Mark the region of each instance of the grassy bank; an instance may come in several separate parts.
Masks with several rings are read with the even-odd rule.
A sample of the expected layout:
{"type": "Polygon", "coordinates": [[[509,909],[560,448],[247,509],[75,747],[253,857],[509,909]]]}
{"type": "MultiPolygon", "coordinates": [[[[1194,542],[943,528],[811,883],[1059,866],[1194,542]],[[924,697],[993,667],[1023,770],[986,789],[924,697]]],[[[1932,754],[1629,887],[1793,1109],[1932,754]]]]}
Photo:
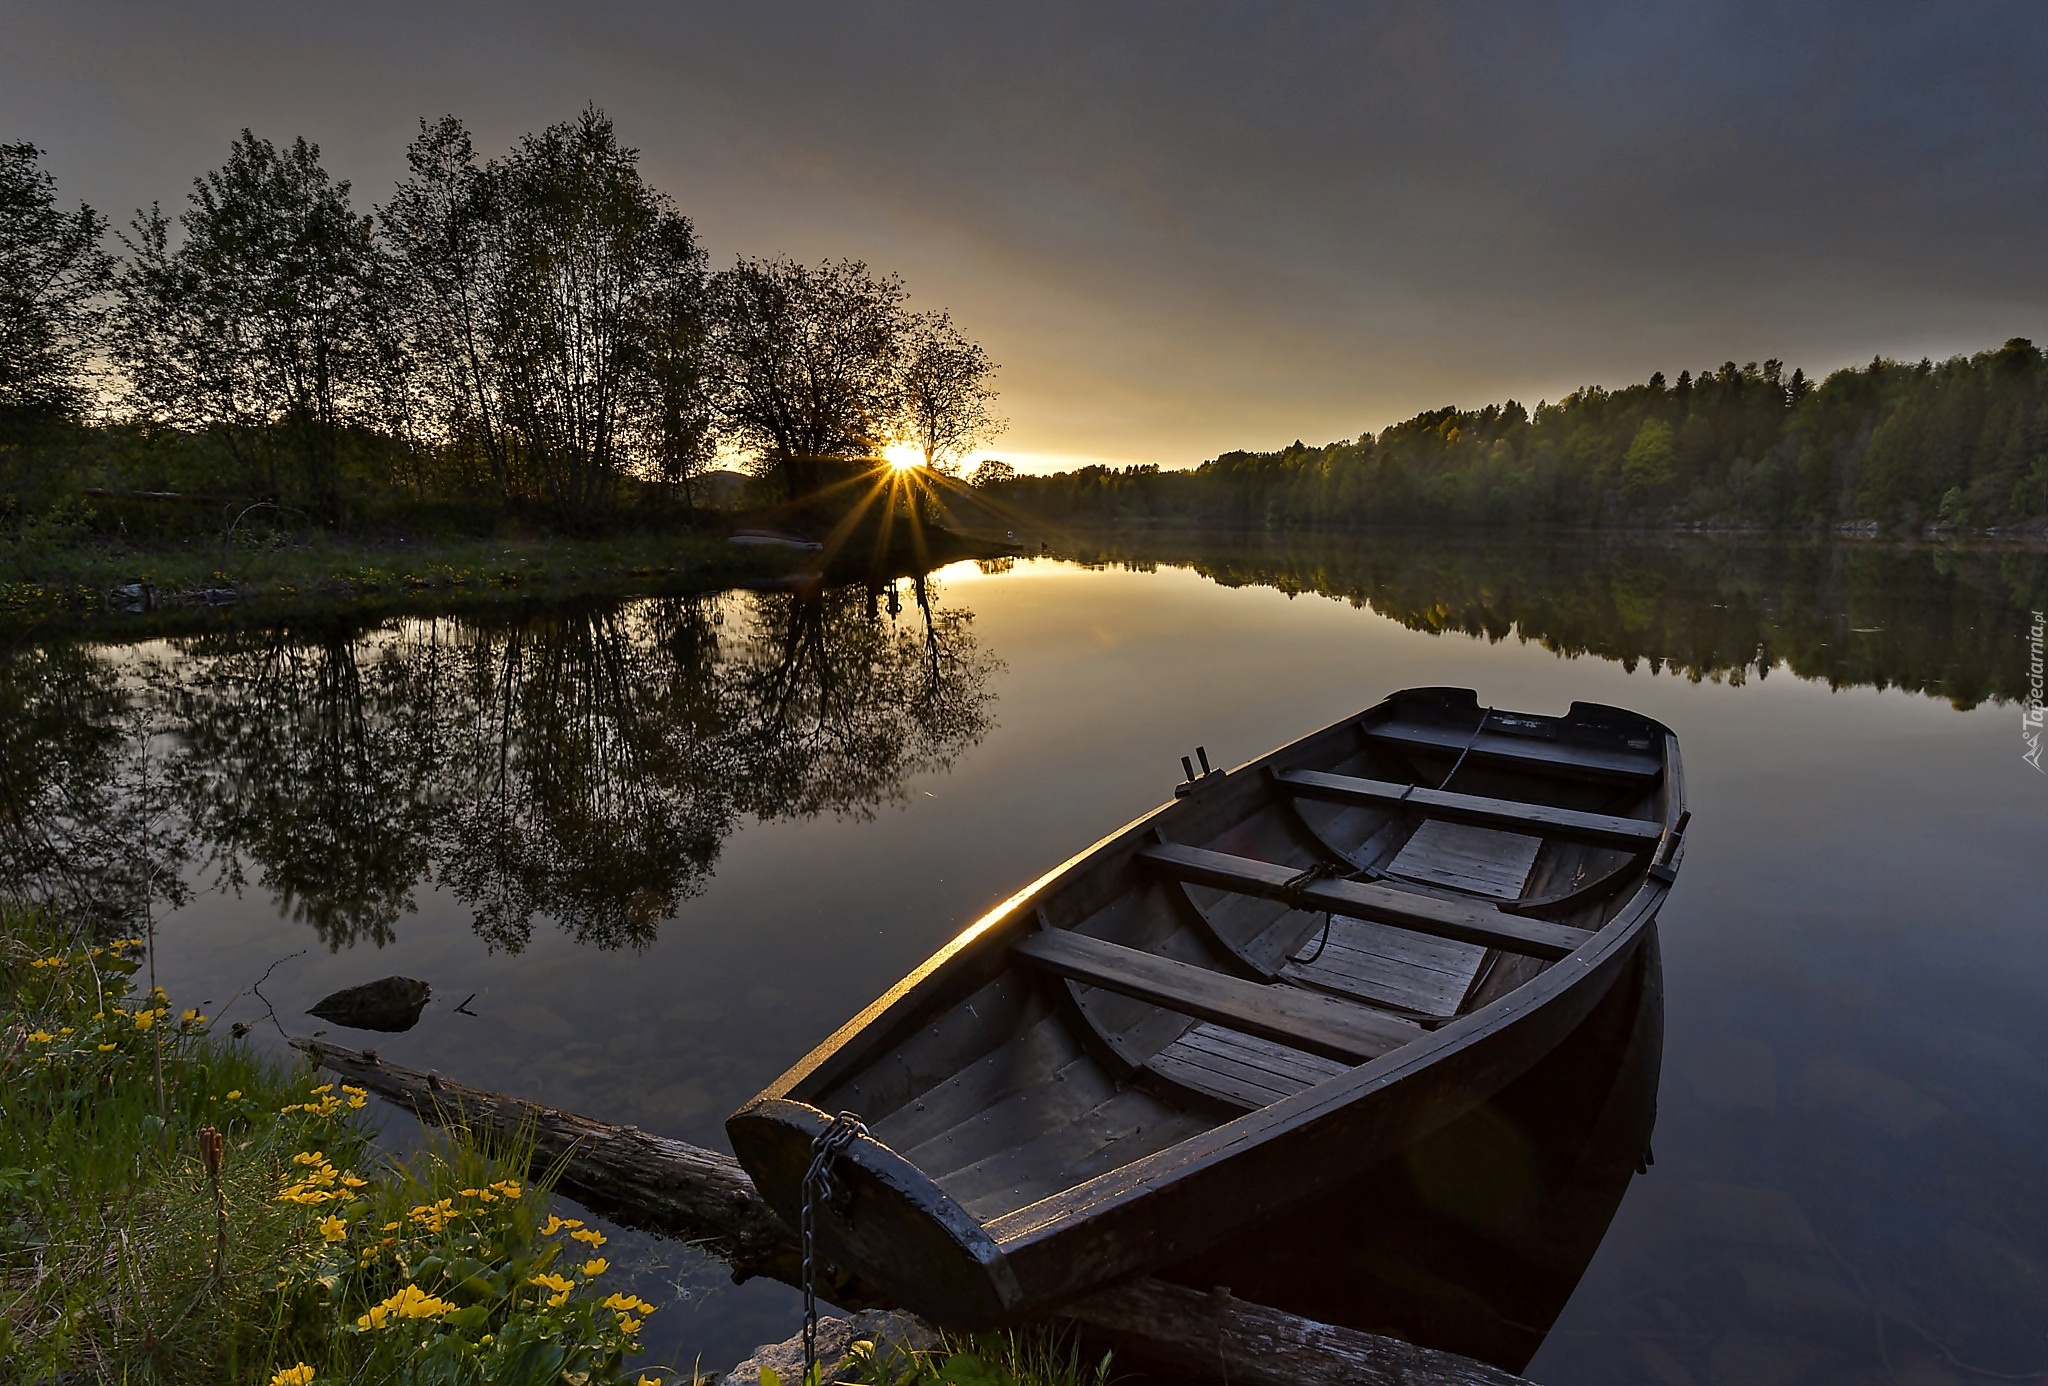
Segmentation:
{"type": "Polygon", "coordinates": [[[606,1289],[602,1234],[549,1212],[550,1194],[527,1179],[524,1152],[458,1140],[395,1164],[375,1159],[363,1119],[364,1095],[264,1059],[141,983],[138,942],[94,943],[41,912],[0,908],[0,1380],[72,1382],[513,1383],[660,1381],[623,1367],[649,1305],[606,1289]]]}
{"type": "Polygon", "coordinates": [[[184,625],[239,618],[278,619],[311,609],[400,607],[424,599],[443,609],[460,602],[698,590],[785,576],[810,555],[732,545],[714,533],[685,532],[585,538],[347,540],[315,536],[247,547],[211,542],[176,543],[140,548],[65,535],[0,542],[0,626],[134,625],[137,617],[158,617],[154,624],[184,625]]]}

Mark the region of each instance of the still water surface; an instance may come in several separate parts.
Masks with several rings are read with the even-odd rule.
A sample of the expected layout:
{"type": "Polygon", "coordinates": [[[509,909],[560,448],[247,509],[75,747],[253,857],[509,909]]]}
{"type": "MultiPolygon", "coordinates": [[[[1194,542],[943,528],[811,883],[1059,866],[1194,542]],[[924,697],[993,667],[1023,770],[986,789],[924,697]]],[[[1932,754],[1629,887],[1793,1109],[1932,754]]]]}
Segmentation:
{"type": "MultiPolygon", "coordinates": [[[[1234,765],[1410,685],[1468,686],[1498,707],[1561,713],[1573,699],[1620,704],[1667,722],[1682,739],[1693,815],[1684,872],[1661,918],[1668,1024],[1654,1166],[1635,1185],[1528,1375],[1546,1383],[1964,1381],[2048,1374],[2048,778],[2021,761],[2029,627],[2045,587],[2042,555],[1698,545],[1272,544],[1157,540],[935,574],[926,594],[836,592],[817,605],[756,593],[216,633],[147,642],[17,648],[5,667],[11,792],[42,830],[7,866],[24,877],[93,870],[115,885],[138,791],[137,720],[151,729],[150,789],[190,893],[163,921],[160,971],[176,1002],[224,1004],[287,954],[263,989],[291,1030],[324,993],[395,972],[429,980],[436,996],[416,1029],[368,1041],[393,1061],[719,1147],[724,1116],[994,900],[1166,797],[1195,745],[1234,765]]],[[[793,1291],[738,1286],[678,1246],[626,1236],[658,1355],[718,1368],[796,1325],[793,1291]]],[[[229,1018],[263,1015],[246,995],[229,1018]]]]}

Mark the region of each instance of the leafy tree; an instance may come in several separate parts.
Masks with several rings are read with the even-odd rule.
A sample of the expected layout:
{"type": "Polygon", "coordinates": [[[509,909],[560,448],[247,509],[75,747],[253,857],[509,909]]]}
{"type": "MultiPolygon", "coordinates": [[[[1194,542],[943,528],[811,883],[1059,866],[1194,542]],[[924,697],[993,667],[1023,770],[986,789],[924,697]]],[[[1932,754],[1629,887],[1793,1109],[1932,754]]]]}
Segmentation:
{"type": "Polygon", "coordinates": [[[1621,472],[1623,489],[1632,499],[1644,499],[1659,493],[1669,486],[1675,478],[1672,431],[1668,424],[1655,418],[1644,421],[1631,443],[1623,459],[1621,472]]]}
{"type": "Polygon", "coordinates": [[[910,321],[905,350],[901,403],[904,433],[922,452],[927,466],[944,467],[976,444],[990,440],[1006,426],[991,410],[996,393],[987,382],[997,368],[981,347],[961,334],[946,311],[915,314],[910,321]]]}
{"type": "Polygon", "coordinates": [[[985,459],[975,470],[970,480],[973,486],[984,489],[1000,486],[1015,479],[1018,473],[1010,463],[997,459],[985,459]]]}
{"type": "Polygon", "coordinates": [[[370,221],[352,210],[348,182],[332,180],[319,162],[319,149],[301,137],[284,150],[244,129],[223,166],[196,180],[180,222],[183,243],[172,249],[169,220],[157,206],[138,214],[126,243],[132,256],[117,280],[121,300],[117,352],[130,377],[132,402],[151,421],[209,433],[222,444],[243,474],[274,495],[287,491],[283,463],[295,464],[299,494],[324,518],[335,519],[339,508],[340,444],[344,427],[370,418],[383,275],[370,221]]]}
{"type": "Polygon", "coordinates": [[[383,228],[402,271],[402,318],[412,372],[408,416],[426,444],[444,449],[471,484],[487,485],[507,500],[538,499],[571,523],[590,519],[613,504],[620,480],[634,474],[666,482],[688,481],[710,456],[710,413],[704,386],[702,304],[705,263],[690,221],[640,176],[637,151],[620,145],[612,121],[594,107],[525,139],[506,156],[479,167],[469,133],[452,117],[426,125],[408,152],[411,173],[382,212],[383,228]]]}
{"type": "Polygon", "coordinates": [[[712,277],[707,325],[707,363],[720,421],[731,440],[757,453],[763,473],[779,474],[792,498],[814,491],[823,473],[818,460],[870,455],[895,430],[900,404],[900,371],[909,325],[903,284],[895,275],[876,275],[858,260],[827,261],[814,268],[785,258],[743,259],[712,277]]]}
{"type": "Polygon", "coordinates": [[[0,438],[55,418],[74,417],[84,409],[87,352],[100,316],[98,301],[111,281],[113,261],[101,244],[107,223],[84,203],[71,213],[57,207],[54,178],[40,166],[41,151],[30,143],[0,144],[0,438]]]}

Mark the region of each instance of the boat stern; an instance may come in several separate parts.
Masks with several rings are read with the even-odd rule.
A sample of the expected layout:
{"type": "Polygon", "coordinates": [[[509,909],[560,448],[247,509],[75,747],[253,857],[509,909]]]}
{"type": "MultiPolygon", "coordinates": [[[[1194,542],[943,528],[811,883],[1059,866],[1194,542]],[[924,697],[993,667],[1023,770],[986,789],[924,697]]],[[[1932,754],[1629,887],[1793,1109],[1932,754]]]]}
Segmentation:
{"type": "MultiPolygon", "coordinates": [[[[999,1325],[1025,1304],[1011,1264],[982,1226],[919,1168],[871,1136],[856,1133],[832,1159],[832,1196],[819,1199],[814,1211],[815,1248],[822,1257],[857,1274],[907,1308],[949,1328],[970,1331],[999,1325]]],[[[793,1229],[801,1228],[805,1176],[818,1141],[832,1126],[832,1119],[817,1108],[785,1098],[760,1097],[739,1109],[725,1123],[734,1152],[767,1203],[793,1229]]]]}

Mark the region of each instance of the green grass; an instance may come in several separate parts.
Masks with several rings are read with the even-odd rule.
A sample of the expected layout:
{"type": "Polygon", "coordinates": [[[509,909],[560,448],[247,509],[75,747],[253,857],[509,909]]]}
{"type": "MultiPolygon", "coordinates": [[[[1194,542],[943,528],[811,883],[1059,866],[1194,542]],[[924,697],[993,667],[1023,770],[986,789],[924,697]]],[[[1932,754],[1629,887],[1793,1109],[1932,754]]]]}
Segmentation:
{"type": "MultiPolygon", "coordinates": [[[[864,1386],[1112,1386],[1111,1358],[1108,1353],[1095,1360],[1085,1357],[1077,1344],[1056,1328],[1042,1327],[966,1336],[945,1334],[935,1349],[916,1351],[894,1348],[877,1349],[873,1342],[856,1343],[841,1374],[844,1380],[864,1386]]],[[[765,1381],[762,1386],[786,1386],[765,1381]]]]}
{"type": "Polygon", "coordinates": [[[634,1379],[624,1366],[649,1305],[607,1290],[601,1233],[550,1214],[548,1188],[525,1178],[531,1146],[459,1136],[394,1165],[376,1161],[361,1114],[365,1095],[254,1055],[241,1043],[209,1033],[205,1018],[137,988],[139,943],[96,943],[48,913],[0,905],[0,1379],[73,1382],[434,1383],[609,1383],[634,1379]],[[218,1133],[218,1166],[209,1169],[209,1133],[218,1133]]]}

